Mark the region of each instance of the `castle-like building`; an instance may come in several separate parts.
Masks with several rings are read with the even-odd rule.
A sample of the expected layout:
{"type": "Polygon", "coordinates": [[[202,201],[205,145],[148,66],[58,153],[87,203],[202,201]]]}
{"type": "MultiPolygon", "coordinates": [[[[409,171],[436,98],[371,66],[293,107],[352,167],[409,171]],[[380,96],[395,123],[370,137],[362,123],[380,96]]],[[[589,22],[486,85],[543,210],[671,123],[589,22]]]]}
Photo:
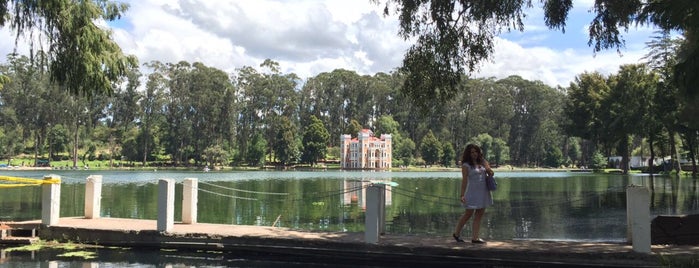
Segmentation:
{"type": "Polygon", "coordinates": [[[362,129],[358,134],[357,138],[352,139],[350,134],[345,134],[341,135],[341,169],[390,169],[392,160],[392,139],[390,134],[382,134],[379,138],[375,137],[373,132],[368,129],[362,129]]]}

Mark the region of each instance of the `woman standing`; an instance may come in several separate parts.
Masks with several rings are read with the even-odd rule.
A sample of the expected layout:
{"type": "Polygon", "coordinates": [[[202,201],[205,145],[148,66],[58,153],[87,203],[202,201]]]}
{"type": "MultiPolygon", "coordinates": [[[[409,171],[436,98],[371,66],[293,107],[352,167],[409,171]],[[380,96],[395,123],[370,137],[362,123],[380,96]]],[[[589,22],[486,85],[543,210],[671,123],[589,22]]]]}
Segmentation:
{"type": "Polygon", "coordinates": [[[485,179],[486,174],[492,176],[493,172],[488,163],[483,157],[481,148],[474,144],[468,144],[461,157],[462,168],[462,180],[460,189],[461,203],[465,211],[458,221],[453,237],[458,242],[465,242],[460,237],[463,227],[470,218],[475,215],[472,224],[472,229],[471,242],[479,244],[486,243],[483,239],[479,238],[480,223],[487,207],[493,204],[493,200],[490,192],[487,188],[485,179]]]}

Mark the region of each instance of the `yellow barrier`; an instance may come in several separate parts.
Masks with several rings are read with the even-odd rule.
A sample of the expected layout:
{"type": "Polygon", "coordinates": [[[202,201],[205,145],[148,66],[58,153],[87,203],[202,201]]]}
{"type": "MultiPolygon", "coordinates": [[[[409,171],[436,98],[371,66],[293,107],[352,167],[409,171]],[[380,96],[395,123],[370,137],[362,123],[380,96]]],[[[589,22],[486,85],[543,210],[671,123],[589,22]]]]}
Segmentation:
{"type": "Polygon", "coordinates": [[[40,179],[25,178],[17,177],[4,176],[0,176],[0,181],[16,182],[11,184],[7,183],[0,183],[0,188],[26,187],[27,186],[36,186],[44,184],[60,184],[61,182],[60,178],[40,179]]]}

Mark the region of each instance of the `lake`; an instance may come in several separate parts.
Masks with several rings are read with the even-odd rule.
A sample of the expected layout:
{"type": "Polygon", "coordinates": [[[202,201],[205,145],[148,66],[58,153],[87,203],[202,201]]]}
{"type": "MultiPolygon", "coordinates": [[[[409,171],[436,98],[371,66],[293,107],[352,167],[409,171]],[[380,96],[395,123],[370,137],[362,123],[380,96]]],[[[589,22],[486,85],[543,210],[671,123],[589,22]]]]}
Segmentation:
{"type": "MultiPolygon", "coordinates": [[[[61,217],[83,216],[85,182],[88,175],[103,175],[101,217],[157,219],[157,184],[159,179],[170,178],[180,182],[186,178],[197,178],[199,182],[198,222],[243,225],[277,226],[308,230],[360,232],[364,231],[363,194],[361,189],[371,182],[391,182],[386,200],[386,233],[450,236],[462,211],[459,202],[460,171],[420,172],[324,171],[243,171],[239,172],[109,171],[2,171],[0,175],[36,178],[49,174],[61,175],[61,217]]],[[[487,209],[481,229],[481,237],[488,240],[529,239],[609,241],[616,242],[626,240],[626,187],[633,185],[647,186],[651,191],[651,216],[699,213],[698,179],[662,176],[601,174],[570,172],[498,172],[498,189],[493,192],[494,205],[487,209]]],[[[3,188],[0,197],[0,222],[41,219],[41,187],[3,188]]],[[[182,183],[176,185],[175,222],[180,219],[182,183]]],[[[463,234],[468,235],[471,229],[468,223],[463,234]]]]}

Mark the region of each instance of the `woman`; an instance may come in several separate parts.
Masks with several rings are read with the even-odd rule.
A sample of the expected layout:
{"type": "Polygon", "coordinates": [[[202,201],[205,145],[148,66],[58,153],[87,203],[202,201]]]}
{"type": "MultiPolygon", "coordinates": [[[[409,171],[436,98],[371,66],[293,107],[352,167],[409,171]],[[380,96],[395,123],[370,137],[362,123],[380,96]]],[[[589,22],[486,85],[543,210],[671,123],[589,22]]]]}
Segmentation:
{"type": "Polygon", "coordinates": [[[481,149],[476,144],[468,144],[461,157],[462,169],[462,176],[460,200],[462,205],[465,209],[464,213],[458,221],[453,237],[457,242],[465,242],[460,236],[463,227],[470,218],[475,214],[472,225],[471,243],[484,244],[486,242],[479,237],[479,232],[481,220],[485,212],[485,208],[493,204],[492,196],[486,185],[485,178],[487,174],[492,176],[493,172],[488,163],[483,157],[481,149]]]}

